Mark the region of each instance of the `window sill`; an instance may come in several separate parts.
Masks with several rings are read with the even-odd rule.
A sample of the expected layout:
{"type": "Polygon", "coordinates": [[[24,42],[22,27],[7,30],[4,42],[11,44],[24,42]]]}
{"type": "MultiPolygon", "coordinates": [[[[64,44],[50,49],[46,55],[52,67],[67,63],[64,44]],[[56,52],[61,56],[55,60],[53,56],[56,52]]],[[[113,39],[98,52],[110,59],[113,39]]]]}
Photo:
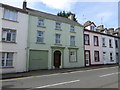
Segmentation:
{"type": "Polygon", "coordinates": [[[36,44],[46,44],[43,42],[36,42],[36,44]]]}
{"type": "Polygon", "coordinates": [[[83,45],[88,45],[89,46],[91,44],[85,44],[83,45]]]}
{"type": "Polygon", "coordinates": [[[56,43],[53,45],[57,45],[62,46],[62,44],[58,44],[56,43]]]}
{"type": "Polygon", "coordinates": [[[0,67],[2,69],[14,68],[15,67],[0,67]]]}
{"type": "Polygon", "coordinates": [[[104,47],[108,47],[106,46],[101,46],[104,47]]]}
{"type": "Polygon", "coordinates": [[[99,47],[99,45],[95,45],[93,46],[99,47]]]}
{"type": "Polygon", "coordinates": [[[59,29],[55,28],[55,30],[62,31],[62,29],[59,29]]]}
{"type": "Polygon", "coordinates": [[[69,63],[77,63],[77,61],[69,61],[69,63]]]}
{"type": "Polygon", "coordinates": [[[11,20],[3,18],[2,19],[2,20],[11,21],[11,22],[20,23],[17,21],[11,20]]]}
{"type": "Polygon", "coordinates": [[[74,46],[75,47],[71,46],[67,48],[70,49],[80,49],[78,47],[74,46]]]}
{"type": "Polygon", "coordinates": [[[37,27],[46,28],[46,26],[43,26],[37,25],[37,27]]]}
{"type": "Polygon", "coordinates": [[[70,33],[77,33],[74,31],[70,31],[70,33]]]}
{"type": "Polygon", "coordinates": [[[16,42],[12,42],[4,41],[0,41],[0,42],[5,43],[16,44],[18,44],[16,42]]]}
{"type": "Polygon", "coordinates": [[[110,47],[108,48],[112,48],[114,47],[110,47]]]}

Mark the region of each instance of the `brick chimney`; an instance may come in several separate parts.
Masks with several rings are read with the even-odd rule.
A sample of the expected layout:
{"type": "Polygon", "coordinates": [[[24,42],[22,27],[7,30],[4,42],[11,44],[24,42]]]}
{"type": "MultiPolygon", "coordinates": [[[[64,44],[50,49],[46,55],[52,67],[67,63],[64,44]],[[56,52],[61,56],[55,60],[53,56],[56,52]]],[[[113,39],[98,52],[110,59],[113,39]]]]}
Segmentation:
{"type": "Polygon", "coordinates": [[[23,3],[23,10],[26,10],[27,6],[27,4],[26,0],[24,0],[23,3]]]}

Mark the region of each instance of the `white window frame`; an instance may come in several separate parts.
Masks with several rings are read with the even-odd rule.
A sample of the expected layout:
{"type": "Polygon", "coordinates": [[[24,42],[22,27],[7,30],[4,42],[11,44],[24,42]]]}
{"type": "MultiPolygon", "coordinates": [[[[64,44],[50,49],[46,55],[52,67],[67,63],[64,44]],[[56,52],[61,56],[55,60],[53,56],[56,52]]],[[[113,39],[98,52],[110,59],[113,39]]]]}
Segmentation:
{"type": "Polygon", "coordinates": [[[105,40],[106,42],[105,38],[102,38],[102,46],[106,46],[105,40]]]}
{"type": "Polygon", "coordinates": [[[55,34],[55,44],[61,44],[61,34],[55,34]]]}
{"type": "Polygon", "coordinates": [[[113,52],[110,52],[110,61],[113,62],[114,61],[113,58],[113,52]]]}
{"type": "Polygon", "coordinates": [[[89,45],[90,43],[89,38],[89,34],[84,34],[84,43],[85,45],[89,45]]]}
{"type": "Polygon", "coordinates": [[[95,27],[94,26],[90,26],[90,30],[94,31],[95,29],[95,27]]]}
{"type": "Polygon", "coordinates": [[[61,31],[61,23],[57,22],[56,21],[55,29],[60,29],[61,31]]]}
{"type": "Polygon", "coordinates": [[[77,50],[70,50],[69,53],[69,59],[71,63],[77,62],[77,50]]]}
{"type": "Polygon", "coordinates": [[[2,54],[1,67],[13,67],[13,61],[14,53],[10,52],[2,52],[4,53],[0,53],[1,54],[2,54]],[[13,58],[7,58],[8,53],[9,54],[13,55],[11,57],[13,58]],[[5,64],[2,63],[3,61],[4,63],[5,64]],[[7,65],[10,64],[11,63],[11,65],[7,65]]]}
{"type": "Polygon", "coordinates": [[[70,46],[75,46],[75,36],[70,36],[70,46]]]}
{"type": "Polygon", "coordinates": [[[44,32],[42,31],[37,31],[37,43],[44,43],[44,32]],[[40,33],[40,34],[39,35],[39,33],[40,33]]]}
{"type": "Polygon", "coordinates": [[[4,11],[3,18],[6,19],[14,21],[17,21],[17,12],[12,10],[6,9],[4,9],[4,11]]]}
{"type": "Polygon", "coordinates": [[[75,26],[71,25],[70,28],[70,32],[75,32],[75,26]]]}
{"type": "Polygon", "coordinates": [[[40,18],[38,18],[38,26],[44,26],[44,19],[40,18]]]}
{"type": "Polygon", "coordinates": [[[2,42],[16,42],[16,30],[4,29],[2,29],[2,42]],[[10,34],[10,37],[8,41],[8,38],[8,34],[10,34]],[[13,37],[14,37],[14,38],[13,39],[13,37]]]}
{"type": "Polygon", "coordinates": [[[109,39],[109,47],[112,48],[112,39],[109,39]]]}

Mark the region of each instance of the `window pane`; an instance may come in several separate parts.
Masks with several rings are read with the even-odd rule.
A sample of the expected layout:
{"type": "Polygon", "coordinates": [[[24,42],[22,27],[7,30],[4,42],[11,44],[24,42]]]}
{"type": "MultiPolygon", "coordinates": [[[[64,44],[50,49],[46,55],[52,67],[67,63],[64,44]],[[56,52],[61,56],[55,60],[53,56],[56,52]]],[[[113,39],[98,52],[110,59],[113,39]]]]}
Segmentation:
{"type": "Polygon", "coordinates": [[[9,10],[5,9],[4,10],[4,16],[2,16],[6,19],[9,19],[9,10]]]}

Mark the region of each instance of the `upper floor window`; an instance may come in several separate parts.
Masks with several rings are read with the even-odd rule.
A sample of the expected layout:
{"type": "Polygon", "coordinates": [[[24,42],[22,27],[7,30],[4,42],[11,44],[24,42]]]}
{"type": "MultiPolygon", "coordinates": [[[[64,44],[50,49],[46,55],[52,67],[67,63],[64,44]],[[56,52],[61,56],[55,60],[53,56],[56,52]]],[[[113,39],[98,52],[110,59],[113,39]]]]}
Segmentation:
{"type": "Polygon", "coordinates": [[[38,26],[44,26],[44,19],[38,18],[38,26]]]}
{"type": "Polygon", "coordinates": [[[94,31],[95,27],[94,26],[90,26],[90,30],[94,31]]]}
{"type": "Polygon", "coordinates": [[[75,46],[75,36],[70,36],[70,46],[75,46]]]}
{"type": "Polygon", "coordinates": [[[44,32],[40,31],[38,31],[37,34],[37,42],[44,43],[44,32]]]}
{"type": "Polygon", "coordinates": [[[99,62],[99,51],[94,51],[94,58],[95,62],[99,62]]]}
{"type": "Polygon", "coordinates": [[[89,35],[88,34],[84,34],[84,43],[85,45],[89,45],[90,44],[89,39],[89,35]]]}
{"type": "Polygon", "coordinates": [[[16,40],[16,31],[15,30],[3,29],[2,30],[2,41],[9,42],[15,42],[16,40]]]}
{"type": "Polygon", "coordinates": [[[2,54],[2,58],[1,65],[3,67],[12,67],[13,65],[13,53],[8,52],[6,53],[0,53],[2,54]]]}
{"type": "Polygon", "coordinates": [[[56,22],[55,30],[56,29],[61,29],[61,23],[56,22]]]}
{"type": "Polygon", "coordinates": [[[75,28],[72,24],[70,27],[70,32],[75,32],[75,28]]]}
{"type": "Polygon", "coordinates": [[[4,14],[3,18],[5,19],[14,20],[12,21],[17,21],[17,12],[15,11],[10,10],[6,9],[4,9],[4,14]]]}
{"type": "Polygon", "coordinates": [[[109,47],[112,48],[112,39],[109,39],[109,47]]]}
{"type": "Polygon", "coordinates": [[[102,46],[105,46],[105,38],[102,38],[102,46]]]}
{"type": "Polygon", "coordinates": [[[115,45],[117,49],[118,47],[118,40],[115,40],[115,45]]]}
{"type": "Polygon", "coordinates": [[[61,35],[60,34],[56,34],[55,37],[55,44],[60,44],[61,43],[61,39],[60,41],[61,38],[61,35]]]}
{"type": "Polygon", "coordinates": [[[99,46],[98,40],[98,36],[94,36],[94,46],[99,46]]]}

